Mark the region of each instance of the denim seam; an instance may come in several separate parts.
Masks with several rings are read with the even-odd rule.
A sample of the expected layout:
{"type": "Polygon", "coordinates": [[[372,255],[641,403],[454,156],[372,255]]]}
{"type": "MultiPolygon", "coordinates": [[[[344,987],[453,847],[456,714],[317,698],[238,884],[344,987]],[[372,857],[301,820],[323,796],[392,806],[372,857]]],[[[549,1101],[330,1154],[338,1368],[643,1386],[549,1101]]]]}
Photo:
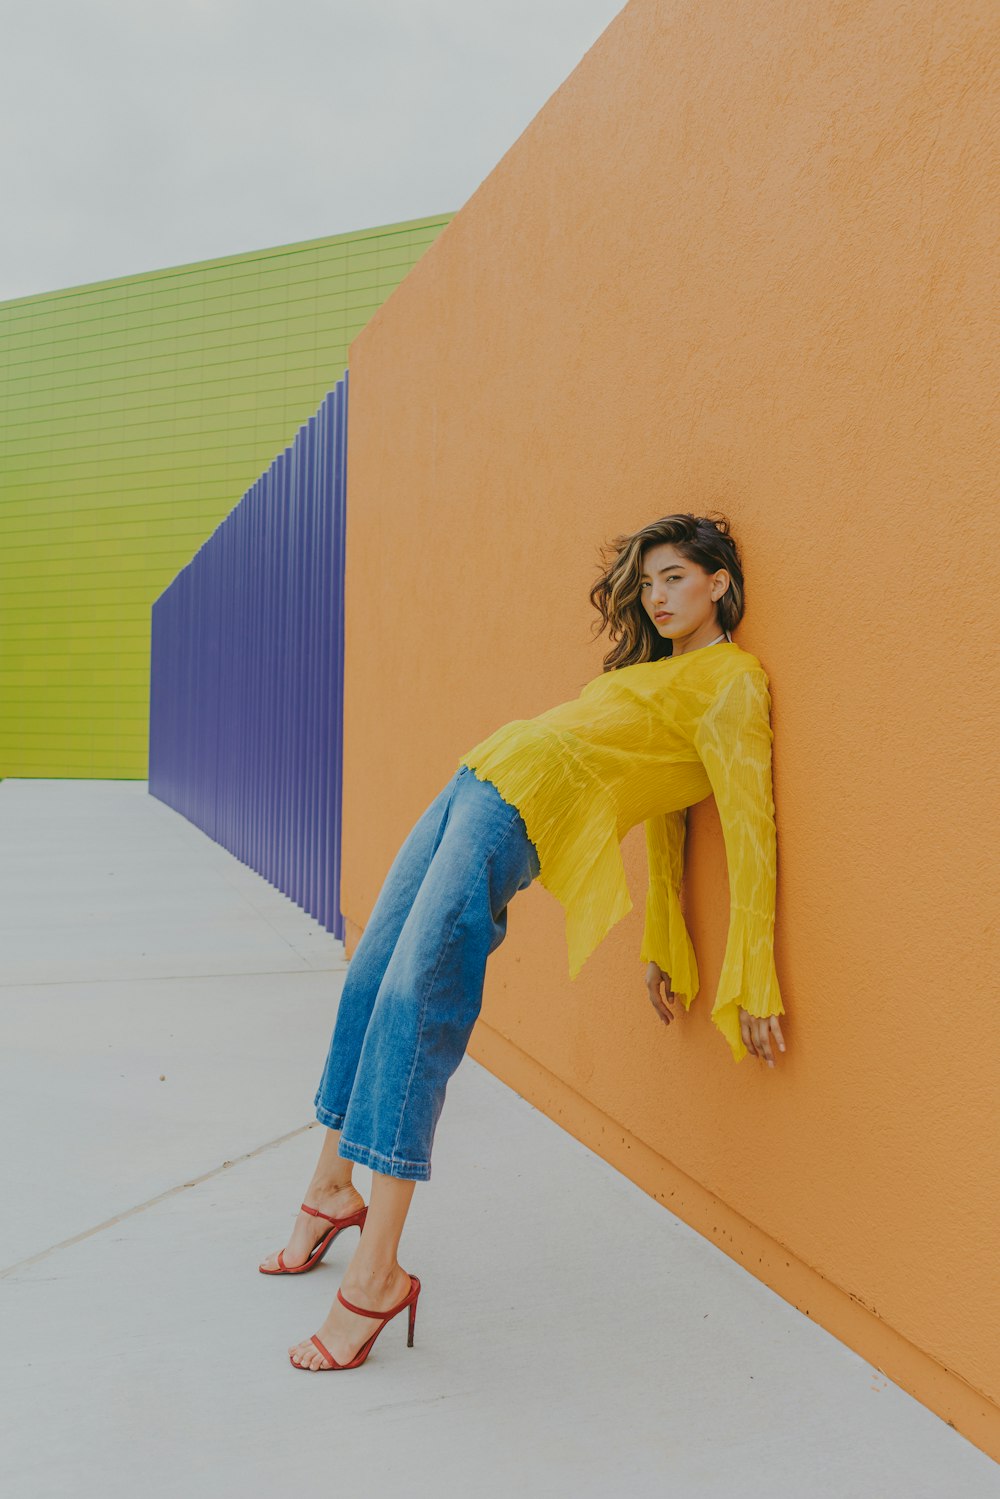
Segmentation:
{"type": "Polygon", "coordinates": [[[339,1129],[346,1116],[344,1114],[329,1110],[319,1103],[318,1097],[314,1100],[313,1105],[318,1117],[322,1115],[328,1116],[325,1118],[321,1118],[321,1122],[326,1123],[328,1128],[339,1129]],[[332,1120],[339,1120],[339,1123],[331,1124],[327,1121],[332,1120]]]}
{"type": "Polygon", "coordinates": [[[398,1156],[394,1153],[388,1156],[371,1146],[358,1142],[353,1141],[341,1134],[341,1142],[350,1149],[361,1151],[374,1158],[387,1164],[428,1170],[430,1163],[425,1160],[417,1161],[398,1156]]]}
{"type": "Polygon", "coordinates": [[[439,972],[445,953],[450,945],[458,924],[470,904],[479,880],[496,852],[509,835],[518,815],[517,808],[512,808],[512,815],[500,836],[485,856],[479,871],[471,883],[467,899],[455,917],[447,938],[442,944],[438,960],[421,1002],[413,1059],[404,1097],[401,1105],[393,1149],[394,1155],[397,1148],[419,1054],[425,1020],[428,997],[439,972]]]}

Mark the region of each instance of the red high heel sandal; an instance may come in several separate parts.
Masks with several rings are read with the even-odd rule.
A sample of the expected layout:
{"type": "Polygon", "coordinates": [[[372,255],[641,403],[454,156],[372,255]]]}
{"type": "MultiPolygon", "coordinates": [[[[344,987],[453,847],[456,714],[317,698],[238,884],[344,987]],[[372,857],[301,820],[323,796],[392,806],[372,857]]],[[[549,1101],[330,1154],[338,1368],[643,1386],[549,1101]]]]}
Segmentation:
{"type": "Polygon", "coordinates": [[[277,1258],[279,1268],[266,1268],[262,1265],[257,1266],[261,1273],[272,1275],[304,1273],[312,1269],[320,1262],[339,1233],[345,1228],[356,1224],[362,1230],[367,1212],[367,1205],[347,1216],[337,1218],[302,1203],[301,1210],[312,1215],[327,1219],[333,1226],[317,1244],[306,1261],[300,1266],[291,1267],[284,1264],[283,1250],[279,1251],[277,1258]]]}
{"type": "MultiPolygon", "coordinates": [[[[386,1311],[377,1311],[357,1306],[347,1301],[338,1288],[337,1296],[343,1305],[352,1311],[368,1317],[383,1319],[381,1324],[358,1351],[350,1362],[342,1364],[337,1362],[315,1334],[310,1339],[329,1363],[318,1371],[309,1368],[308,1372],[324,1372],[358,1367],[366,1360],[379,1334],[392,1318],[408,1306],[409,1312],[407,1346],[412,1348],[417,1301],[421,1287],[419,1279],[410,1274],[411,1287],[406,1296],[394,1307],[386,1311]]],[[[306,1369],[305,1365],[296,1363],[290,1354],[290,1361],[295,1369],[306,1369]]]]}

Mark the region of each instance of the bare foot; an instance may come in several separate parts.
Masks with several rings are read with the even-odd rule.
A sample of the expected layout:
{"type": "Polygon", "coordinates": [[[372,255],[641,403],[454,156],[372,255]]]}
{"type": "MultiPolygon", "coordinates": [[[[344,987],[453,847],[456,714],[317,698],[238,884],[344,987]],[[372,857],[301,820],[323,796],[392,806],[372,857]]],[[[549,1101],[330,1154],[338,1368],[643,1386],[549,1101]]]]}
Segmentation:
{"type": "MultiPolygon", "coordinates": [[[[349,1311],[336,1297],[329,1315],[316,1334],[338,1363],[349,1363],[382,1324],[374,1318],[365,1317],[349,1311]]],[[[341,1288],[346,1299],[356,1305],[372,1309],[389,1310],[400,1302],[408,1293],[412,1283],[409,1275],[397,1264],[387,1277],[355,1284],[345,1275],[341,1288]]],[[[296,1367],[317,1370],[331,1367],[312,1341],[308,1338],[287,1350],[296,1367]]]]}
{"type": "MultiPolygon", "coordinates": [[[[305,1263],[316,1246],[331,1228],[329,1220],[300,1211],[283,1256],[285,1266],[295,1269],[305,1263]]],[[[323,1189],[312,1187],[302,1200],[325,1213],[338,1217],[349,1216],[364,1207],[363,1197],[352,1184],[340,1187],[323,1189]]],[[[260,1268],[266,1270],[279,1269],[276,1252],[262,1262],[260,1268]]]]}

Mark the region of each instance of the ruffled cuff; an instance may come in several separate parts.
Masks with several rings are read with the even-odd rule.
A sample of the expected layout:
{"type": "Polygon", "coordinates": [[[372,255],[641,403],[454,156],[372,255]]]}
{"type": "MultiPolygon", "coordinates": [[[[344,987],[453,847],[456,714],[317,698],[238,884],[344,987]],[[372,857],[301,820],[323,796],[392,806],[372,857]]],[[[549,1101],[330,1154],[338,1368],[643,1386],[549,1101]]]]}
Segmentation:
{"type": "Polygon", "coordinates": [[[641,961],[657,963],[670,977],[672,990],[678,994],[685,1009],[689,1009],[699,990],[699,976],[696,956],[681,908],[678,891],[670,881],[655,879],[650,882],[647,894],[644,932],[640,954],[641,961]]]}
{"type": "Polygon", "coordinates": [[[731,915],[731,923],[716,996],[710,1017],[730,1046],[734,1060],[739,1061],[749,1053],[742,1039],[739,1012],[741,1008],[756,1017],[785,1014],[774,961],[773,942],[769,933],[760,931],[760,923],[735,910],[731,915]]]}

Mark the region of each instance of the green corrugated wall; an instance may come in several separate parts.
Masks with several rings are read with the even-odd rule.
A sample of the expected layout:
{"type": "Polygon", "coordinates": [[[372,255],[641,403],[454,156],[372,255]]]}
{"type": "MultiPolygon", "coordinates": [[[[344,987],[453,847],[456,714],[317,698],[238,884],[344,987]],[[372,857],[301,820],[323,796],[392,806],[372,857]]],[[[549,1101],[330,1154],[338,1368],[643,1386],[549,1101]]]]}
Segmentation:
{"type": "Polygon", "coordinates": [[[454,215],[439,215],[0,303],[0,777],[145,778],[147,765],[150,605],[345,372],[349,344],[454,215]]]}

